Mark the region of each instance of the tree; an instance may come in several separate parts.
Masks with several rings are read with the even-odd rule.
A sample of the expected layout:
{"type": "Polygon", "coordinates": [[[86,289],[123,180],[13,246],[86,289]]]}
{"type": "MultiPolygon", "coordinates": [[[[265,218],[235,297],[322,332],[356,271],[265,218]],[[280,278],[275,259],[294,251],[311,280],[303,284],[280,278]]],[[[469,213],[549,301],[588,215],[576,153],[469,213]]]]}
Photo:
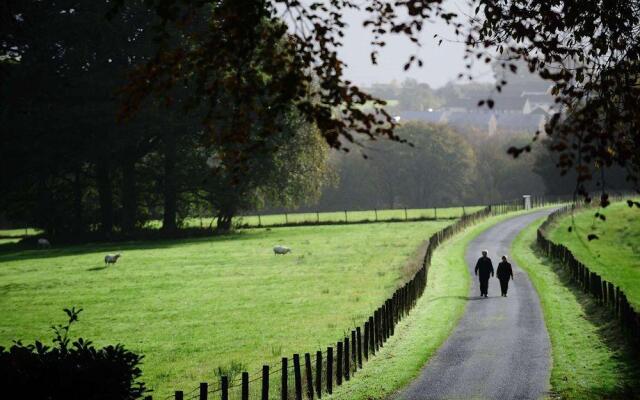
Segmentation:
{"type": "MultiPolygon", "coordinates": [[[[475,59],[490,63],[496,60],[504,68],[515,72],[518,66],[512,61],[523,60],[531,71],[552,82],[559,108],[545,130],[552,137],[551,148],[560,154],[558,165],[562,174],[571,169],[576,171],[577,191],[587,195],[583,183],[594,178],[594,173],[615,164],[627,170],[627,178],[637,186],[640,176],[640,141],[638,133],[640,103],[640,5],[636,2],[612,3],[606,0],[585,3],[577,0],[550,2],[543,0],[507,2],[496,0],[477,0],[470,3],[476,13],[469,16],[446,10],[440,0],[399,1],[372,0],[362,7],[368,16],[363,24],[371,29],[372,62],[376,62],[379,47],[384,46],[387,35],[402,34],[418,45],[425,25],[435,17],[453,25],[456,33],[466,42],[469,69],[475,59]],[[465,19],[471,27],[465,30],[465,19]]],[[[346,28],[342,18],[346,10],[361,9],[359,2],[344,0],[306,3],[288,0],[208,2],[204,0],[150,0],[165,25],[189,26],[189,16],[207,7],[213,7],[213,15],[230,22],[200,33],[208,38],[206,50],[195,54],[195,59],[205,60],[219,53],[239,55],[256,43],[267,37],[257,29],[246,29],[264,16],[274,19],[275,10],[281,9],[289,19],[291,46],[288,53],[300,68],[290,84],[274,89],[296,104],[307,119],[315,121],[330,145],[340,147],[339,137],[352,141],[354,131],[370,135],[383,134],[393,138],[393,124],[381,108],[383,103],[371,98],[342,77],[343,64],[336,55],[346,28]],[[377,119],[364,114],[354,106],[368,100],[373,100],[388,126],[382,126],[377,119]],[[320,89],[307,92],[308,83],[316,78],[320,89]],[[331,112],[341,107],[345,112],[331,112]]],[[[136,100],[149,91],[163,91],[172,82],[157,77],[193,56],[193,52],[174,50],[160,54],[138,81],[152,81],[151,88],[138,84],[131,97],[136,100]]],[[[188,70],[206,76],[225,69],[224,65],[198,64],[191,61],[187,64],[204,66],[188,70]]],[[[422,65],[421,57],[409,55],[405,69],[422,65]]],[[[515,156],[531,149],[531,144],[509,150],[515,156]]],[[[499,79],[495,89],[500,92],[507,79],[499,79]]],[[[492,107],[494,100],[488,99],[480,103],[492,107]]],[[[605,206],[608,198],[604,192],[601,201],[605,206]]],[[[205,87],[200,86],[195,92],[202,92],[205,87]]],[[[277,54],[260,54],[277,58],[277,54]]]]}
{"type": "MultiPolygon", "coordinates": [[[[296,207],[302,203],[318,200],[322,187],[331,180],[331,174],[327,163],[329,148],[314,126],[304,121],[293,109],[287,114],[282,116],[279,133],[268,137],[267,151],[260,151],[247,156],[240,170],[236,169],[236,164],[230,163],[220,155],[216,148],[205,148],[203,154],[210,155],[206,161],[212,171],[208,175],[204,185],[204,190],[207,194],[206,198],[211,204],[217,215],[217,227],[219,231],[227,231],[231,229],[233,217],[243,210],[254,210],[266,206],[296,207]]],[[[257,128],[254,137],[260,137],[260,132],[257,128]]]]}
{"type": "Polygon", "coordinates": [[[459,135],[446,126],[419,122],[411,122],[400,124],[397,132],[412,143],[412,147],[391,143],[378,142],[373,148],[381,150],[378,155],[372,152],[373,169],[378,171],[379,180],[378,185],[380,192],[394,191],[404,207],[414,207],[419,208],[457,203],[462,203],[467,199],[476,164],[476,158],[470,145],[459,135]]]}
{"type": "Polygon", "coordinates": [[[43,5],[40,1],[8,2],[8,11],[14,20],[0,42],[5,52],[13,61],[2,70],[8,77],[0,89],[3,107],[0,117],[3,128],[2,158],[11,166],[0,177],[6,190],[0,200],[14,217],[43,228],[51,235],[80,235],[96,225],[108,236],[117,224],[123,231],[131,231],[138,221],[136,163],[153,148],[158,131],[147,109],[141,111],[142,119],[126,125],[118,125],[115,119],[118,102],[115,89],[125,82],[127,69],[151,53],[150,37],[143,35],[155,16],[138,2],[130,2],[113,21],[106,21],[105,15],[110,6],[109,1],[64,1],[43,5]]]}

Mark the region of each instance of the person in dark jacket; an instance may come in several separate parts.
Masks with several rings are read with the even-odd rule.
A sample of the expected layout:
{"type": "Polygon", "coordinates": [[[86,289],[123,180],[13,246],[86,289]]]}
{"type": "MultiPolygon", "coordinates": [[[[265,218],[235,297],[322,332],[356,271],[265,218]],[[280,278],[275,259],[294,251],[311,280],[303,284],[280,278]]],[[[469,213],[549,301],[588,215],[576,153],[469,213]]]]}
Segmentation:
{"type": "Polygon", "coordinates": [[[500,282],[502,295],[503,297],[507,297],[508,286],[510,278],[513,281],[513,273],[511,264],[507,260],[507,256],[502,256],[502,262],[500,262],[497,268],[496,275],[500,282]]]}
{"type": "Polygon", "coordinates": [[[487,252],[485,249],[482,253],[482,257],[478,259],[475,268],[475,275],[479,276],[481,296],[487,297],[488,293],[488,283],[490,277],[494,276],[494,271],[491,259],[487,257],[487,252]]]}

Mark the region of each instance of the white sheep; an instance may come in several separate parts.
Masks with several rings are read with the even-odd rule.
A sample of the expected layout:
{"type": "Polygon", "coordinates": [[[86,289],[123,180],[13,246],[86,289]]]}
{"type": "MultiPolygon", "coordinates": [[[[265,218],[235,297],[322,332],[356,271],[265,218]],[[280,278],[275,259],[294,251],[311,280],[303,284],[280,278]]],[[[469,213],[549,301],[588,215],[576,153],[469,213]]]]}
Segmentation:
{"type": "Polygon", "coordinates": [[[276,245],[278,246],[274,246],[273,251],[274,251],[274,255],[278,255],[279,254],[283,255],[288,253],[292,250],[288,247],[280,245],[276,245]]]}
{"type": "Polygon", "coordinates": [[[117,261],[120,256],[121,258],[121,254],[117,254],[113,255],[109,254],[105,256],[104,260],[105,262],[105,266],[109,264],[115,264],[117,261]]]}
{"type": "Polygon", "coordinates": [[[45,238],[39,238],[37,241],[37,243],[38,247],[43,248],[49,248],[51,245],[49,241],[45,238]]]}

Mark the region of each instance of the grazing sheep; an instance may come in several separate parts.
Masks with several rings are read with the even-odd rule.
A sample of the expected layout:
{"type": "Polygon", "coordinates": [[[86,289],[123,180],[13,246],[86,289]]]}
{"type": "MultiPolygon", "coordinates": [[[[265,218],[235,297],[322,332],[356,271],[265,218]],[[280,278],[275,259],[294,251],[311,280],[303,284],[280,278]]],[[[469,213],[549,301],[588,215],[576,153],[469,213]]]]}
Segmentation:
{"type": "Polygon", "coordinates": [[[291,252],[291,249],[285,246],[279,245],[275,246],[274,245],[273,252],[274,250],[274,255],[278,255],[279,254],[283,255],[288,253],[291,252]]]}
{"type": "Polygon", "coordinates": [[[45,238],[39,238],[37,241],[37,243],[38,247],[43,248],[49,248],[51,245],[49,241],[45,238]]]}
{"type": "Polygon", "coordinates": [[[104,260],[105,262],[105,266],[109,264],[115,264],[117,261],[120,256],[121,258],[121,254],[117,254],[113,255],[109,254],[105,256],[104,260]]]}

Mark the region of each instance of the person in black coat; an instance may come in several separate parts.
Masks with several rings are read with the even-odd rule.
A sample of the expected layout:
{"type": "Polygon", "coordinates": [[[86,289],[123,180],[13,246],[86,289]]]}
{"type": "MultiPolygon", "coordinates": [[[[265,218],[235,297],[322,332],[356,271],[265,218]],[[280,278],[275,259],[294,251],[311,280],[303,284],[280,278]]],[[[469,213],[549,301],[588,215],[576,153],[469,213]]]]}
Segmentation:
{"type": "Polygon", "coordinates": [[[507,256],[502,256],[502,262],[500,262],[497,268],[496,275],[500,282],[502,295],[503,297],[507,297],[508,286],[510,278],[513,281],[513,273],[511,264],[507,260],[507,256]]]}
{"type": "Polygon", "coordinates": [[[479,276],[481,296],[487,297],[488,293],[488,283],[490,277],[494,276],[494,271],[491,259],[487,257],[487,252],[485,249],[482,253],[482,257],[478,259],[475,268],[475,275],[479,276]]]}

